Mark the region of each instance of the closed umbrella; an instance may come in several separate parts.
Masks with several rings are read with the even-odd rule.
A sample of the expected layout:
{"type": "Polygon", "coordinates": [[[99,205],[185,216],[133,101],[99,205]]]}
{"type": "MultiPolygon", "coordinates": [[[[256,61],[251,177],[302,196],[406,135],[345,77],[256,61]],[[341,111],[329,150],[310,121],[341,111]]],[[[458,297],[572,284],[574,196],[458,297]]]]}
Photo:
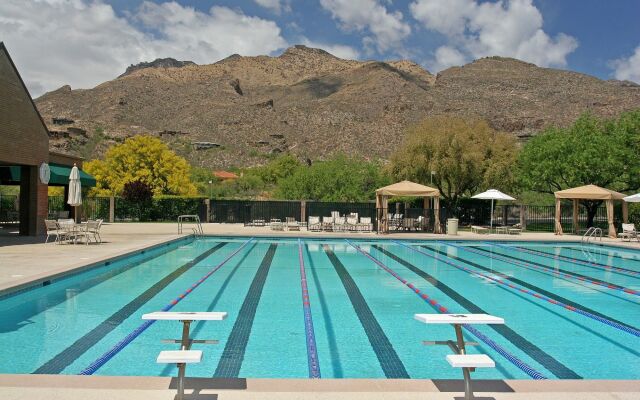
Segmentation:
{"type": "Polygon", "coordinates": [[[475,199],[480,199],[491,200],[491,219],[490,226],[492,229],[493,215],[493,204],[494,200],[504,200],[513,201],[516,199],[512,197],[495,189],[491,189],[485,192],[475,195],[471,197],[475,199]]]}
{"type": "MultiPolygon", "coordinates": [[[[82,203],[81,186],[79,168],[74,164],[69,177],[69,194],[67,202],[70,206],[76,207],[81,205],[82,203]]],[[[77,213],[74,214],[77,215],[77,213]]]]}
{"type": "Polygon", "coordinates": [[[624,197],[623,200],[626,202],[640,202],[640,193],[639,193],[637,194],[636,194],[624,197]]]}

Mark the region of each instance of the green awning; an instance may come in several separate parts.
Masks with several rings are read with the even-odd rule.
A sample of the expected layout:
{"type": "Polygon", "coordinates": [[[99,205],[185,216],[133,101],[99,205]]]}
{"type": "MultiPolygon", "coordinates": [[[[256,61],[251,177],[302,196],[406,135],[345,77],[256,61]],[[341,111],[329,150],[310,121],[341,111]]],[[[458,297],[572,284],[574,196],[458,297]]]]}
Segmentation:
{"type": "MultiPolygon", "coordinates": [[[[52,163],[50,166],[50,177],[49,186],[63,186],[68,185],[70,172],[72,167],[52,163]]],[[[0,181],[4,184],[20,184],[21,166],[10,166],[8,167],[0,167],[0,181]]],[[[80,170],[80,180],[83,187],[96,187],[96,182],[95,178],[84,171],[80,170]]]]}

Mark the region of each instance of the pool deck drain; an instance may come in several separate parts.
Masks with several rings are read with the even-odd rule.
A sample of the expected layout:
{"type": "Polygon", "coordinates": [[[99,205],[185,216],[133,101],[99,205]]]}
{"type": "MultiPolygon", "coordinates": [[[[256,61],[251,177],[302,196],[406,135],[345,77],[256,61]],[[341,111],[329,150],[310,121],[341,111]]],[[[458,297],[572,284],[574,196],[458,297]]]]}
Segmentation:
{"type": "MultiPolygon", "coordinates": [[[[190,399],[239,399],[287,400],[292,399],[409,399],[448,399],[459,398],[462,387],[462,380],[436,380],[332,379],[227,379],[193,378],[186,381],[187,394],[195,390],[196,395],[186,397],[190,399]]],[[[126,377],[47,375],[0,375],[0,398],[20,400],[60,399],[71,400],[108,398],[112,400],[173,399],[175,392],[175,380],[167,377],[126,377]]],[[[550,380],[544,381],[522,380],[475,380],[476,396],[480,399],[493,398],[497,400],[548,399],[630,400],[640,398],[640,381],[624,380],[550,380]]]]}

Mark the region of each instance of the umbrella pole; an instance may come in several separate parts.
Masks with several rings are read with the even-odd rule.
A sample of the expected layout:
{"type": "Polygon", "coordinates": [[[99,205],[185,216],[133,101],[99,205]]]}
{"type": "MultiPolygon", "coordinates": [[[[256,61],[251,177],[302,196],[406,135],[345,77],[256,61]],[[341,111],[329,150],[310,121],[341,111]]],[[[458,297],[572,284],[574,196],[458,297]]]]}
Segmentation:
{"type": "Polygon", "coordinates": [[[490,229],[492,229],[493,217],[493,199],[491,199],[491,211],[490,215],[491,215],[490,225],[490,229]]]}

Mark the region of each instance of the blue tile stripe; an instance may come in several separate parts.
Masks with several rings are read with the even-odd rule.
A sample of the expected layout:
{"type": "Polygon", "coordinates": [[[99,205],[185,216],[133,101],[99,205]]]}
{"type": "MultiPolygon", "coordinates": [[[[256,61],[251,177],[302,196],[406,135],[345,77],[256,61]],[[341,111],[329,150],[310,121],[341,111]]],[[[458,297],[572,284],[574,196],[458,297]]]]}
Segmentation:
{"type": "Polygon", "coordinates": [[[556,268],[532,261],[519,258],[514,256],[496,252],[483,248],[475,246],[461,246],[465,251],[501,261],[545,274],[551,274],[566,279],[574,280],[599,286],[605,289],[619,291],[633,295],[640,296],[640,291],[632,289],[575,272],[569,271],[558,267],[556,268]]]}
{"type": "MultiPolygon", "coordinates": [[[[80,375],[91,375],[94,373],[134,340],[156,321],[154,320],[148,320],[141,324],[124,338],[88,366],[80,372],[80,375]]],[[[232,258],[251,242],[255,239],[251,237],[229,255],[222,261],[213,268],[199,280],[164,307],[160,311],[169,311],[178,303],[187,296],[213,274],[221,268],[232,258]]],[[[190,262],[194,265],[206,258],[201,255],[198,261],[195,259],[190,262]]]]}
{"type": "Polygon", "coordinates": [[[314,327],[307,284],[303,252],[302,249],[302,241],[298,238],[298,256],[301,280],[302,300],[304,315],[305,334],[306,338],[308,365],[310,378],[321,378],[321,374],[317,350],[314,327]]]}
{"type": "Polygon", "coordinates": [[[216,369],[213,377],[224,378],[237,378],[240,372],[257,309],[268,274],[277,248],[277,244],[271,244],[268,249],[259,267],[249,288],[239,312],[216,369]]]}
{"type": "Polygon", "coordinates": [[[72,344],[35,370],[33,374],[57,374],[61,372],[112,331],[150,300],[169,284],[189,270],[194,265],[208,256],[223,247],[228,242],[222,242],[204,252],[197,257],[181,266],[165,276],[135,298],[114,313],[90,331],[81,337],[72,344]]]}
{"type": "Polygon", "coordinates": [[[436,256],[415,249],[419,252],[428,256],[439,260],[447,264],[470,274],[482,277],[509,288],[531,296],[538,299],[563,308],[563,309],[580,314],[607,325],[633,335],[640,337],[640,330],[632,326],[572,301],[561,296],[516,278],[507,276],[503,274],[499,275],[492,270],[476,263],[456,256],[449,255],[445,252],[431,248],[427,246],[420,246],[423,248],[432,251],[436,256]],[[500,276],[500,279],[454,263],[444,259],[438,258],[436,254],[440,254],[448,258],[460,261],[479,269],[489,272],[494,275],[500,276]],[[524,287],[519,287],[513,284],[515,283],[524,287]]]}
{"type": "MultiPolygon", "coordinates": [[[[556,260],[560,260],[582,265],[593,268],[600,269],[606,269],[616,273],[627,275],[625,274],[634,275],[633,277],[640,277],[640,271],[636,271],[620,267],[610,266],[606,264],[583,260],[571,257],[549,253],[544,251],[529,249],[515,245],[513,248],[526,253],[556,260]]],[[[503,244],[494,243],[496,246],[509,248],[512,246],[501,245],[503,244]]]]}
{"type": "MultiPolygon", "coordinates": [[[[468,325],[462,325],[464,329],[468,331],[481,340],[490,347],[513,363],[534,379],[546,379],[546,377],[520,359],[510,353],[494,341],[473,327],[468,325]]],[[[375,263],[384,270],[389,273],[406,286],[438,312],[446,314],[449,310],[427,294],[423,292],[414,285],[403,278],[393,270],[362,249],[348,240],[346,241],[357,250],[375,263]]]]}
{"type": "MultiPolygon", "coordinates": [[[[506,325],[495,325],[491,324],[487,326],[495,331],[538,363],[550,371],[557,377],[563,379],[583,379],[580,375],[563,364],[534,344],[506,325]]],[[[422,278],[437,289],[471,313],[489,313],[432,275],[378,245],[372,245],[376,250],[394,260],[422,278]]],[[[522,370],[527,374],[535,369],[516,357],[501,346],[496,344],[501,355],[506,355],[505,358],[519,368],[522,366],[522,370]]],[[[424,300],[429,303],[428,296],[422,295],[417,291],[416,293],[424,300]]],[[[539,373],[530,376],[539,378],[543,375],[539,373]]],[[[436,304],[428,304],[438,311],[436,304]]],[[[413,284],[411,289],[415,291],[413,284]]]]}
{"type": "Polygon", "coordinates": [[[353,279],[348,272],[345,267],[328,245],[324,244],[323,248],[340,279],[373,349],[379,361],[381,367],[387,378],[400,379],[409,379],[410,377],[403,364],[383,330],[374,315],[353,279]]]}

